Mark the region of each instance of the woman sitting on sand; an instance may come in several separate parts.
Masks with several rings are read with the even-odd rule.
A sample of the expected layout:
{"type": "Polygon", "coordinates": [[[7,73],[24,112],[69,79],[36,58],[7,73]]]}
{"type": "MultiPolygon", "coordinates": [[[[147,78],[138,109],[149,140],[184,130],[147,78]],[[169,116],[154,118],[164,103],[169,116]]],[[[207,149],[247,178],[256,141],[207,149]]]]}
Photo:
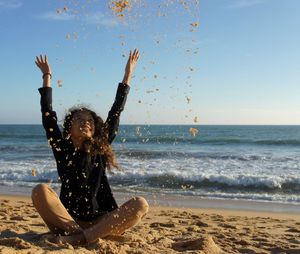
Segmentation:
{"type": "Polygon", "coordinates": [[[46,184],[39,184],[32,190],[32,200],[36,209],[53,234],[58,235],[57,241],[64,243],[77,244],[89,243],[108,236],[121,234],[127,229],[137,224],[148,211],[148,202],[142,197],[135,197],[118,207],[110,188],[106,174],[106,170],[117,166],[111,144],[115,137],[118,130],[120,114],[123,111],[129,89],[131,75],[139,57],[138,49],[129,55],[123,81],[119,85],[114,103],[105,122],[94,112],[87,108],[73,108],[65,118],[62,134],[58,126],[56,113],[52,109],[52,88],[50,87],[51,71],[47,56],[36,57],[36,64],[43,73],[43,87],[39,89],[41,96],[42,121],[57,164],[58,174],[62,183],[60,197],[46,184]]]}

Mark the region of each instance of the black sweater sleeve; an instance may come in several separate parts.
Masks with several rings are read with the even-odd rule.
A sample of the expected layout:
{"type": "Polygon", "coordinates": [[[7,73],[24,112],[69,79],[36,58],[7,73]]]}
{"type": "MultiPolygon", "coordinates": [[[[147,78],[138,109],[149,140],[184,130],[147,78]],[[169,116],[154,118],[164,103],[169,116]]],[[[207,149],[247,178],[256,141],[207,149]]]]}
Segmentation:
{"type": "Polygon", "coordinates": [[[51,147],[56,160],[58,162],[61,160],[62,156],[62,135],[60,130],[57,124],[57,117],[56,112],[52,110],[52,88],[50,87],[42,87],[44,88],[39,88],[39,92],[41,96],[40,103],[41,104],[42,120],[43,126],[46,132],[48,142],[51,147]]]}
{"type": "Polygon", "coordinates": [[[106,119],[106,123],[108,130],[108,139],[111,144],[113,141],[118,131],[119,125],[119,121],[121,112],[123,111],[130,88],[128,84],[123,83],[119,83],[115,100],[111,109],[109,112],[107,120],[106,119]]]}

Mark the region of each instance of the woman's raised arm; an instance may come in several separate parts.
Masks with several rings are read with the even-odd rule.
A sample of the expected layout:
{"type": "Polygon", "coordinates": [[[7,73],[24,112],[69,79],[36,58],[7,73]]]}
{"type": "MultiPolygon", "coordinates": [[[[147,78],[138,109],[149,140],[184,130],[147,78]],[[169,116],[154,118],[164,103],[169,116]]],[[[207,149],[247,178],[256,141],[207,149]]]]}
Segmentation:
{"type": "Polygon", "coordinates": [[[53,151],[55,157],[59,162],[63,158],[62,143],[63,141],[61,132],[57,124],[57,117],[56,113],[52,108],[52,89],[50,85],[51,73],[51,69],[46,55],[40,57],[36,57],[35,63],[42,72],[43,74],[43,87],[39,89],[41,97],[40,102],[41,106],[42,118],[42,123],[47,135],[48,141],[53,151]]]}
{"type": "Polygon", "coordinates": [[[132,74],[136,64],[139,58],[139,53],[138,49],[135,49],[133,53],[130,51],[129,57],[125,68],[125,72],[124,77],[122,83],[129,85],[131,77],[132,74]]]}
{"type": "Polygon", "coordinates": [[[50,65],[49,65],[47,56],[45,55],[44,54],[44,58],[41,54],[40,57],[36,56],[36,60],[35,62],[39,69],[42,71],[43,75],[43,87],[50,87],[50,81],[52,77],[50,65]]]}
{"type": "Polygon", "coordinates": [[[124,77],[122,83],[119,84],[117,91],[116,97],[112,107],[108,114],[108,116],[106,120],[106,127],[108,131],[108,139],[109,143],[112,143],[118,131],[121,112],[125,109],[124,108],[126,101],[128,92],[129,94],[130,87],[129,85],[132,73],[139,58],[139,52],[136,48],[132,54],[131,50],[129,56],[125,69],[125,72],[124,77]]]}

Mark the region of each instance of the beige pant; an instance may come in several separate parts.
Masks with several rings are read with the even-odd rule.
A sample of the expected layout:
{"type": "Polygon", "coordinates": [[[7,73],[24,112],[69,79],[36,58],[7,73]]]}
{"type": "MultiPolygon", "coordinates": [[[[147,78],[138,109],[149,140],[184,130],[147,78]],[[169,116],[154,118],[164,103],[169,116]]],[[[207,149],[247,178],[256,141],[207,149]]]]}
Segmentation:
{"type": "Polygon", "coordinates": [[[136,197],[131,199],[115,210],[104,215],[92,221],[81,221],[73,219],[61,202],[55,191],[50,188],[47,184],[38,184],[32,191],[32,198],[33,204],[40,215],[52,233],[57,234],[70,235],[82,232],[88,242],[96,241],[96,239],[105,237],[109,235],[115,235],[122,234],[127,229],[137,224],[147,213],[149,207],[147,201],[142,197],[136,197]]]}

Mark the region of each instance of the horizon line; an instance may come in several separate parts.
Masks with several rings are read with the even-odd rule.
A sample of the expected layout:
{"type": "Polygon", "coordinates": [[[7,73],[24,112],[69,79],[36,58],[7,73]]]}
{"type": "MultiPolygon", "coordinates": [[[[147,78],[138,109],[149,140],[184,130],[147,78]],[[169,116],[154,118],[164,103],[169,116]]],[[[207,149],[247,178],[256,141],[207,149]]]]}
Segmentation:
{"type": "MultiPolygon", "coordinates": [[[[118,126],[127,125],[133,125],[131,126],[138,125],[143,125],[147,126],[151,125],[162,126],[169,125],[173,125],[194,126],[300,126],[300,124],[196,124],[180,123],[176,124],[172,123],[132,123],[128,124],[121,124],[118,126]]],[[[0,125],[38,125],[42,126],[42,124],[32,123],[0,123],[0,125]]],[[[57,124],[60,125],[62,124],[57,124]]]]}

